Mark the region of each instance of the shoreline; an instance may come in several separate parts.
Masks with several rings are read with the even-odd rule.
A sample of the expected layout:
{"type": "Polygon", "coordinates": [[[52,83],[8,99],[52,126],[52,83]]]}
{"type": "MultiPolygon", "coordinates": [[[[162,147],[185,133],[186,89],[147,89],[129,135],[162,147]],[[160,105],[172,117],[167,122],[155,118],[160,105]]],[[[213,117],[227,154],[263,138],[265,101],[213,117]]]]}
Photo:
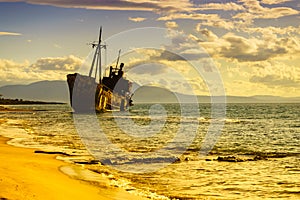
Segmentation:
{"type": "Polygon", "coordinates": [[[58,155],[38,154],[34,154],[35,149],[12,146],[6,143],[11,139],[0,135],[0,199],[20,199],[24,200],[53,199],[57,200],[64,199],[99,199],[103,200],[116,199],[147,199],[142,197],[132,194],[121,188],[112,188],[104,177],[97,183],[78,179],[78,174],[83,173],[94,173],[100,177],[101,175],[98,174],[89,170],[84,171],[81,167],[73,164],[69,164],[55,158],[58,155]],[[64,172],[66,169],[76,174],[74,176],[66,175],[64,172]]]}

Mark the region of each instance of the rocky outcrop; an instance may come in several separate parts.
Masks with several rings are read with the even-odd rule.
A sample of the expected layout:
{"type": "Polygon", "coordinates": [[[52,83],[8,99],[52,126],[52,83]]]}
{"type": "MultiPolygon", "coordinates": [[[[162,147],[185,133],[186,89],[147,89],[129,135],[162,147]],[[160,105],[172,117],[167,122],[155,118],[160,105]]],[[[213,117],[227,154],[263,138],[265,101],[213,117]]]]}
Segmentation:
{"type": "Polygon", "coordinates": [[[220,156],[215,160],[222,162],[239,162],[254,161],[263,160],[267,160],[267,158],[266,157],[256,156],[253,158],[241,158],[234,156],[220,156]]]}

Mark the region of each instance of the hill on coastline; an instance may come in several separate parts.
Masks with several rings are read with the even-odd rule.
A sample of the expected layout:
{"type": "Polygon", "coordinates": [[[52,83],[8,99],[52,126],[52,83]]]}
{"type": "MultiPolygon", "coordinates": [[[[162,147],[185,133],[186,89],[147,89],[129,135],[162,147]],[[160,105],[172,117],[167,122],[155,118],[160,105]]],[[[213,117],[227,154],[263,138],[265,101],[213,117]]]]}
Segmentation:
{"type": "Polygon", "coordinates": [[[55,102],[57,102],[68,103],[69,99],[69,94],[66,81],[39,81],[41,82],[36,82],[26,85],[9,85],[1,87],[0,88],[0,94],[2,94],[4,98],[9,99],[20,99],[34,101],[55,102]]]}
{"type": "MultiPolygon", "coordinates": [[[[20,99],[34,101],[56,102],[69,103],[69,93],[67,83],[66,81],[39,81],[41,82],[36,82],[26,85],[9,85],[0,87],[0,94],[2,94],[4,98],[9,99],[20,99]]],[[[144,86],[139,88],[138,88],[133,96],[134,103],[149,103],[153,102],[168,103],[173,103],[178,102],[177,97],[184,102],[191,102],[192,96],[178,93],[173,93],[163,88],[148,86],[144,86]]],[[[226,96],[227,103],[300,103],[300,97],[285,97],[262,95],[257,95],[255,96],[226,96]]],[[[211,96],[197,96],[198,102],[203,103],[211,103],[211,96]]],[[[224,99],[223,97],[214,97],[214,100],[218,101],[224,99]]]]}

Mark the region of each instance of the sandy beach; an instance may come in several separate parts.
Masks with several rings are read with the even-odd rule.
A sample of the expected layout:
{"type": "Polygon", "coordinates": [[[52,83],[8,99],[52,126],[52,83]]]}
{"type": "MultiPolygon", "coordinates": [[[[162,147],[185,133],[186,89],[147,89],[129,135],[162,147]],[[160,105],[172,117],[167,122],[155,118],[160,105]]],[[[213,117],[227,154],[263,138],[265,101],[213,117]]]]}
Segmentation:
{"type": "Polygon", "coordinates": [[[119,188],[101,187],[93,185],[85,181],[78,180],[71,178],[60,171],[61,166],[62,167],[70,166],[70,164],[55,159],[55,155],[37,154],[34,153],[34,149],[29,149],[11,146],[5,143],[10,139],[0,136],[0,199],[17,200],[30,200],[41,199],[45,200],[50,199],[54,200],[65,199],[84,199],[88,200],[97,199],[105,200],[110,199],[142,199],[142,198],[129,193],[119,188]]]}

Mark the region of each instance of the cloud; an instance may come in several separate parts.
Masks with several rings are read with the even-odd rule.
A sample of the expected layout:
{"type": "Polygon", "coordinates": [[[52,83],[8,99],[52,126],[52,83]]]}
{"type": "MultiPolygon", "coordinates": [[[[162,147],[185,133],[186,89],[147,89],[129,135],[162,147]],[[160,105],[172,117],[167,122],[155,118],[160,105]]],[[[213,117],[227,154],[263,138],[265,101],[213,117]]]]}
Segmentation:
{"type": "MultiPolygon", "coordinates": [[[[134,59],[131,55],[130,57],[121,59],[126,63],[126,77],[136,82],[141,83],[147,81],[160,80],[164,80],[169,87],[172,88],[174,87],[174,81],[179,80],[183,80],[178,74],[188,79],[187,81],[191,79],[199,78],[200,74],[192,64],[196,62],[199,63],[204,63],[199,61],[199,59],[203,59],[203,50],[195,47],[199,47],[195,41],[190,41],[188,37],[183,37],[181,32],[171,31],[178,33],[170,36],[173,40],[170,42],[173,44],[163,46],[162,49],[136,49],[134,53],[134,59]]],[[[189,91],[185,91],[186,88],[181,85],[180,87],[176,87],[176,91],[181,92],[189,93],[189,91]]],[[[200,82],[194,84],[194,88],[198,90],[200,82]]],[[[207,65],[210,63],[207,58],[207,65]]]]}
{"type": "Polygon", "coordinates": [[[236,11],[245,10],[245,8],[241,5],[231,2],[227,3],[210,3],[201,5],[196,9],[199,10],[220,10],[229,11],[233,10],[231,11],[236,11]]]}
{"type": "Polygon", "coordinates": [[[137,22],[141,22],[146,20],[146,18],[138,17],[130,17],[128,18],[130,21],[137,22]]]}
{"type": "Polygon", "coordinates": [[[179,31],[171,31],[168,36],[171,41],[171,43],[167,45],[163,46],[164,50],[161,54],[160,57],[162,59],[176,61],[185,60],[189,61],[198,60],[203,58],[207,58],[208,56],[204,49],[199,45],[193,36],[186,36],[183,32],[179,31]]]}
{"type": "Polygon", "coordinates": [[[220,50],[220,54],[225,57],[230,58],[234,58],[240,61],[256,61],[265,60],[276,54],[283,54],[287,52],[284,48],[280,47],[273,48],[269,48],[259,44],[257,41],[249,39],[229,33],[222,37],[223,40],[225,45],[222,46],[220,50]]]}
{"type": "MultiPolygon", "coordinates": [[[[197,28],[198,32],[202,34],[206,40],[204,41],[199,39],[199,44],[205,48],[212,56],[217,57],[221,57],[230,59],[234,59],[241,62],[254,61],[263,61],[268,59],[282,56],[287,55],[296,55],[300,53],[300,47],[299,43],[296,38],[292,37],[280,37],[276,34],[264,34],[260,36],[250,36],[247,38],[236,34],[231,32],[219,37],[211,31],[207,29],[203,29],[197,28]]],[[[284,31],[280,29],[273,29],[276,31],[284,31]]],[[[271,29],[267,29],[270,31],[271,29]]]]}
{"type": "Polygon", "coordinates": [[[158,18],[157,20],[160,21],[167,21],[177,19],[183,19],[200,20],[205,20],[216,19],[220,19],[219,15],[215,14],[211,14],[193,13],[188,13],[190,14],[182,13],[172,13],[158,18]]]}
{"type": "Polygon", "coordinates": [[[31,67],[42,70],[55,70],[70,71],[74,71],[78,70],[81,66],[83,62],[81,59],[76,57],[72,55],[66,57],[62,57],[52,58],[53,57],[45,58],[41,58],[36,61],[36,63],[32,64],[31,67]]]}
{"type": "Polygon", "coordinates": [[[0,76],[1,84],[22,84],[29,83],[42,80],[66,80],[66,74],[75,71],[79,67],[82,62],[81,59],[71,55],[66,57],[56,58],[44,58],[38,59],[35,63],[31,64],[27,61],[21,62],[17,62],[13,60],[0,59],[0,76]]]}
{"type": "Polygon", "coordinates": [[[225,57],[230,58],[234,58],[238,60],[239,61],[261,61],[269,59],[278,56],[283,55],[288,53],[288,48],[282,45],[274,43],[276,44],[272,45],[268,44],[266,43],[268,42],[255,39],[247,39],[243,37],[237,36],[233,34],[229,34],[223,37],[224,41],[228,42],[228,45],[225,45],[221,47],[221,49],[220,54],[225,57]]]}
{"type": "Polygon", "coordinates": [[[23,35],[21,33],[9,32],[0,32],[0,36],[18,36],[23,35]]]}
{"type": "MultiPolygon", "coordinates": [[[[228,30],[240,30],[241,28],[253,25],[254,19],[276,19],[282,17],[296,15],[300,13],[299,11],[289,7],[280,6],[276,7],[268,7],[262,6],[260,1],[256,0],[238,0],[237,3],[230,2],[226,3],[206,3],[195,5],[193,10],[191,10],[184,12],[180,12],[166,13],[157,19],[159,21],[167,21],[179,19],[184,19],[201,21],[199,24],[203,26],[208,26],[222,28],[228,30]],[[223,13],[230,14],[231,16],[222,15],[223,13]],[[225,11],[221,12],[218,11],[225,11]]],[[[275,1],[275,3],[283,2],[282,0],[280,1],[275,1]]]]}
{"type": "Polygon", "coordinates": [[[292,1],[293,0],[262,0],[260,1],[264,4],[271,4],[269,5],[275,4],[279,4],[292,1]]]}
{"type": "Polygon", "coordinates": [[[269,26],[267,27],[254,27],[248,28],[248,27],[243,29],[243,31],[253,34],[256,33],[260,33],[263,37],[267,37],[277,35],[275,34],[280,35],[293,36],[293,34],[296,34],[300,32],[300,26],[296,27],[292,26],[282,27],[277,27],[269,26]]]}
{"type": "Polygon", "coordinates": [[[299,96],[300,86],[300,70],[299,65],[294,65],[285,61],[288,59],[277,58],[266,61],[254,61],[248,62],[226,61],[223,59],[215,59],[214,62],[221,65],[219,69],[223,79],[227,94],[240,96],[259,95],[266,95],[289,96],[299,96]]]}
{"type": "Polygon", "coordinates": [[[207,41],[212,42],[216,41],[218,38],[218,36],[216,35],[211,31],[205,28],[206,29],[201,29],[199,25],[199,23],[196,28],[197,31],[203,35],[206,36],[207,40],[207,41]]]}
{"type": "Polygon", "coordinates": [[[164,60],[163,61],[154,63],[148,62],[142,63],[138,63],[134,66],[126,73],[126,77],[128,77],[135,82],[140,85],[153,85],[163,87],[169,89],[170,91],[183,93],[188,94],[192,92],[199,94],[204,94],[202,93],[208,94],[205,83],[199,75],[197,76],[191,77],[186,74],[188,66],[181,61],[175,61],[177,62],[164,60]]]}
{"type": "Polygon", "coordinates": [[[162,51],[160,55],[156,57],[152,57],[152,59],[166,60],[171,61],[175,61],[186,60],[183,57],[175,53],[165,50],[163,51],[162,51]]]}
{"type": "MultiPolygon", "coordinates": [[[[148,48],[134,49],[132,53],[127,55],[132,57],[130,58],[141,58],[142,60],[154,62],[164,60],[172,61],[193,60],[197,60],[204,57],[207,57],[207,55],[203,49],[191,35],[186,36],[182,31],[178,31],[171,29],[166,32],[165,38],[166,37],[168,41],[165,45],[162,45],[160,49],[146,49],[148,48]]],[[[121,59],[124,60],[124,58],[121,59]]],[[[129,60],[131,63],[130,59],[129,60]]]]}
{"type": "Polygon", "coordinates": [[[179,31],[169,30],[166,38],[170,39],[170,43],[163,45],[161,49],[139,49],[137,53],[142,55],[135,55],[135,59],[127,64],[128,68],[127,69],[126,76],[139,83],[150,80],[150,82],[154,80],[162,80],[168,88],[178,92],[189,94],[191,93],[191,89],[188,90],[184,83],[190,84],[197,94],[208,94],[205,83],[198,80],[201,76],[201,72],[213,72],[214,70],[212,61],[198,43],[189,36],[185,36],[183,32],[179,31]]]}
{"type": "Polygon", "coordinates": [[[165,23],[165,25],[166,27],[171,29],[172,28],[177,28],[178,26],[178,24],[174,21],[169,21],[165,23]]]}
{"type": "Polygon", "coordinates": [[[239,0],[239,2],[243,3],[244,7],[245,7],[247,8],[246,12],[241,12],[232,17],[235,19],[242,19],[246,21],[254,19],[276,19],[281,17],[295,15],[299,14],[299,11],[296,10],[292,8],[286,7],[278,7],[270,8],[261,6],[260,2],[257,0],[239,0]]]}
{"type": "Polygon", "coordinates": [[[158,18],[157,20],[160,21],[166,21],[178,19],[187,19],[197,21],[201,20],[201,24],[200,22],[199,25],[204,26],[208,26],[222,28],[229,30],[236,28],[238,28],[242,25],[245,25],[245,22],[239,19],[234,20],[230,19],[225,19],[221,18],[218,14],[212,14],[192,13],[188,13],[190,14],[182,13],[173,13],[158,18]]]}
{"type": "MultiPolygon", "coordinates": [[[[194,4],[189,0],[179,0],[175,1],[171,0],[163,0],[165,1],[158,0],[154,0],[150,1],[146,0],[118,0],[121,4],[124,3],[131,3],[134,5],[144,4],[147,6],[149,6],[148,9],[151,8],[153,12],[154,11],[162,12],[166,11],[170,12],[179,11],[184,11],[193,10],[194,4]]],[[[106,0],[108,1],[110,0],[106,0]]]]}
{"type": "Polygon", "coordinates": [[[60,7],[75,8],[95,9],[104,10],[135,10],[144,11],[167,12],[171,12],[181,10],[188,10],[193,9],[193,4],[188,0],[180,0],[176,1],[170,0],[166,0],[162,1],[158,0],[154,0],[150,1],[146,0],[103,0],[99,1],[91,0],[84,1],[80,0],[72,0],[74,1],[66,0],[55,1],[51,0],[0,0],[0,2],[25,2],[31,4],[49,5],[54,6],[60,7]]]}
{"type": "Polygon", "coordinates": [[[253,83],[260,83],[270,87],[294,87],[299,88],[300,86],[300,68],[298,68],[294,66],[289,66],[282,62],[275,61],[272,62],[265,62],[256,64],[256,65],[253,70],[252,76],[250,77],[249,81],[253,83]]]}
{"type": "Polygon", "coordinates": [[[240,29],[238,28],[242,25],[244,26],[250,23],[246,23],[243,21],[239,21],[229,20],[218,18],[220,19],[208,19],[203,21],[198,25],[214,27],[218,28],[222,28],[227,30],[240,29]]]}
{"type": "Polygon", "coordinates": [[[7,70],[12,69],[19,68],[23,66],[27,66],[30,64],[28,63],[30,62],[26,61],[23,63],[18,63],[12,60],[2,59],[0,59],[0,69],[3,70],[7,70]]]}
{"type": "Polygon", "coordinates": [[[282,77],[278,75],[274,74],[270,75],[262,76],[255,76],[251,77],[250,82],[257,83],[262,83],[266,85],[273,86],[286,86],[284,87],[298,86],[300,83],[300,82],[293,79],[291,78],[293,77],[282,77]]]}
{"type": "Polygon", "coordinates": [[[138,63],[135,63],[133,66],[131,63],[131,73],[139,75],[143,75],[143,76],[147,74],[150,75],[158,75],[165,74],[167,73],[167,69],[166,67],[162,65],[157,63],[145,62],[146,63],[142,62],[138,63]]]}
{"type": "Polygon", "coordinates": [[[61,76],[61,74],[55,73],[53,72],[55,71],[48,71],[47,73],[36,70],[31,68],[29,62],[27,61],[22,62],[24,63],[19,63],[12,60],[0,59],[0,76],[1,84],[5,85],[8,84],[23,84],[32,82],[40,80],[54,80],[61,79],[66,76],[61,76]]]}

